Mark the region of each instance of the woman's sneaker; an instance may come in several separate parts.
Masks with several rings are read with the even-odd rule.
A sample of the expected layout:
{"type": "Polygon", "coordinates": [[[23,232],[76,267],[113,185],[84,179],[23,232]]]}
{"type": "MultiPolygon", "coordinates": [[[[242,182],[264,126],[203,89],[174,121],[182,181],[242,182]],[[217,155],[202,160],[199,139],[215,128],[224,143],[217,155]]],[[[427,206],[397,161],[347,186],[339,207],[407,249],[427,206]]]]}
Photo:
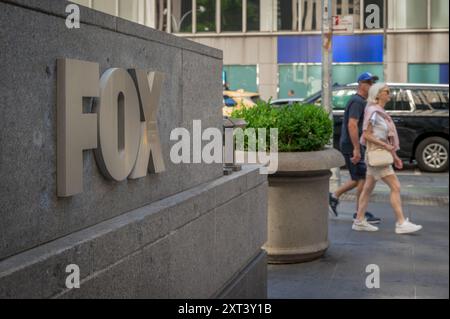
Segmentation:
{"type": "Polygon", "coordinates": [[[353,222],[352,229],[356,231],[377,232],[375,231],[378,231],[378,227],[372,225],[368,223],[366,219],[365,219],[362,221],[356,220],[353,222]]]}
{"type": "Polygon", "coordinates": [[[410,222],[409,219],[405,219],[407,220],[402,224],[401,225],[397,223],[396,225],[396,229],[395,230],[396,234],[409,234],[414,233],[419,231],[423,228],[421,225],[417,225],[410,222]]]}

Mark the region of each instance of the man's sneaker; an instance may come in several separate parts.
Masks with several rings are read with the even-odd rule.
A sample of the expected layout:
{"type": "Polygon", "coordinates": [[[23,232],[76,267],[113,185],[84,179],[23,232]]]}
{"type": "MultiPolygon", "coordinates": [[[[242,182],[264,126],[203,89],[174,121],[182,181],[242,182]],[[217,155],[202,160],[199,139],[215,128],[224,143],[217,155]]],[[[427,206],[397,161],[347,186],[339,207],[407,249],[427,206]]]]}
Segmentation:
{"type": "MultiPolygon", "coordinates": [[[[365,218],[369,224],[379,224],[381,221],[381,219],[375,216],[371,213],[370,212],[366,212],[365,214],[365,218]]],[[[353,216],[353,219],[356,220],[357,216],[356,212],[353,216]]]]}
{"type": "Polygon", "coordinates": [[[396,234],[407,234],[414,233],[421,230],[423,228],[421,225],[417,225],[410,222],[409,219],[405,219],[407,220],[402,224],[401,225],[397,223],[396,224],[396,228],[395,230],[396,234]]]}
{"type": "Polygon", "coordinates": [[[353,222],[352,229],[356,231],[377,232],[375,231],[378,231],[378,227],[372,225],[367,222],[368,221],[364,219],[363,221],[356,220],[353,222]]]}
{"type": "Polygon", "coordinates": [[[329,193],[329,206],[337,218],[338,214],[337,209],[337,207],[339,204],[339,200],[332,195],[332,193],[329,193]]]}

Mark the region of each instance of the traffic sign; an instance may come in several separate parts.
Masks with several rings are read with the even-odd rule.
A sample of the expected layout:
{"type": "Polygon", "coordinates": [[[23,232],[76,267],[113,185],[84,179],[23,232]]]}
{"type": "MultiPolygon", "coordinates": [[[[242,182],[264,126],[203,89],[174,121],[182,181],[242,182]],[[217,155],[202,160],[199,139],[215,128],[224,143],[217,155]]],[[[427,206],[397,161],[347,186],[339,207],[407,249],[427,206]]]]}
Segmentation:
{"type": "Polygon", "coordinates": [[[334,16],[332,17],[333,25],[333,32],[344,33],[354,33],[354,16],[352,15],[340,15],[338,16],[334,16]]]}

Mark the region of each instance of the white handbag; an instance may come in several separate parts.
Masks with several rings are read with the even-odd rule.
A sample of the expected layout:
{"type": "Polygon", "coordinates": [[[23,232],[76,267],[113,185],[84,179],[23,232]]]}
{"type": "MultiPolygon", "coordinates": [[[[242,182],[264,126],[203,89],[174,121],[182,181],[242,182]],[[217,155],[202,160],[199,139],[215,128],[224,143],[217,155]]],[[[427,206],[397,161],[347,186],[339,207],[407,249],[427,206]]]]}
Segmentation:
{"type": "Polygon", "coordinates": [[[369,150],[367,154],[368,164],[373,167],[378,167],[391,165],[394,163],[394,159],[391,152],[390,152],[385,149],[378,149],[380,148],[376,149],[369,150]]]}

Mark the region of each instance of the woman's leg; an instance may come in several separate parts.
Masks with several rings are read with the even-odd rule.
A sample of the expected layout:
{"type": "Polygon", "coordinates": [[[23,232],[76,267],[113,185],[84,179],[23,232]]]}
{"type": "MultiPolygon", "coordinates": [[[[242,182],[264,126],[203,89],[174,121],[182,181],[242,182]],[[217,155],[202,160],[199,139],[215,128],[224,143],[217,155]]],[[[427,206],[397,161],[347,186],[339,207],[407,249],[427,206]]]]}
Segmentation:
{"type": "Polygon", "coordinates": [[[366,178],[363,189],[359,198],[358,207],[357,220],[362,221],[364,220],[367,209],[369,203],[370,197],[375,187],[377,181],[376,180],[372,175],[367,175],[366,178]]]}
{"type": "Polygon", "coordinates": [[[405,219],[402,207],[401,194],[401,186],[399,181],[396,175],[390,175],[383,178],[383,181],[390,187],[391,191],[390,198],[392,207],[393,207],[397,220],[398,224],[404,224],[402,223],[406,220],[405,219]]]}

